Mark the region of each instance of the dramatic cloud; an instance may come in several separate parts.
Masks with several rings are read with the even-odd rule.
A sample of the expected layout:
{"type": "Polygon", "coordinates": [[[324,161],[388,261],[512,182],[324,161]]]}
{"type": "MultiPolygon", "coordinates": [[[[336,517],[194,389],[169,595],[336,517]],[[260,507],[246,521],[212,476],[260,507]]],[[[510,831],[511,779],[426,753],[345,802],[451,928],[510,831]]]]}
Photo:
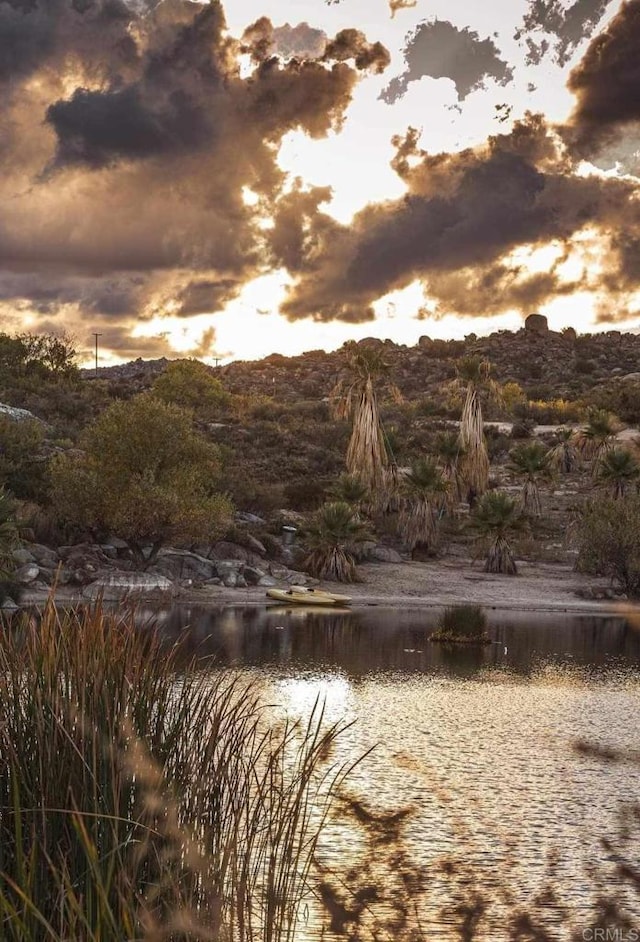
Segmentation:
{"type": "MultiPolygon", "coordinates": [[[[640,208],[630,200],[635,190],[628,182],[575,175],[559,144],[540,117],[530,116],[506,135],[490,138],[486,146],[457,153],[432,156],[417,150],[415,131],[399,142],[394,166],[407,185],[407,195],[401,199],[370,206],[357,214],[351,226],[341,226],[326,215],[313,212],[314,198],[299,204],[304,219],[296,231],[291,219],[287,219],[286,259],[291,269],[297,257],[297,280],[283,308],[291,319],[310,316],[322,321],[339,318],[351,323],[373,318],[372,302],[419,279],[432,297],[439,298],[450,312],[479,313],[478,305],[465,301],[465,292],[479,292],[492,313],[512,307],[526,309],[561,291],[557,276],[533,277],[506,259],[513,249],[566,241],[590,225],[605,233],[622,225],[639,230],[640,208]]],[[[277,255],[284,261],[285,254],[276,246],[277,255]]]]}
{"type": "Polygon", "coordinates": [[[577,106],[573,115],[569,137],[576,152],[582,156],[593,156],[614,142],[619,144],[623,133],[632,132],[636,148],[640,129],[640,0],[631,0],[624,4],[603,34],[594,39],[580,64],[571,74],[568,85],[577,98],[577,106]]]}
{"type": "Polygon", "coordinates": [[[264,19],[250,27],[240,43],[228,35],[220,2],[85,0],[0,0],[0,82],[3,98],[0,114],[0,200],[0,302],[29,303],[32,309],[55,319],[57,312],[81,311],[104,331],[130,328],[135,320],[166,314],[185,316],[219,310],[268,264],[263,223],[275,210],[286,177],[277,164],[278,148],[285,134],[297,130],[317,138],[340,126],[361,70],[381,71],[389,59],[386,49],[355,30],[344,30],[332,40],[304,25],[290,31],[289,41],[316,45],[284,61],[277,48],[287,36],[264,19]],[[251,71],[240,71],[242,51],[253,59],[251,71]]]}
{"type": "Polygon", "coordinates": [[[486,79],[491,78],[501,85],[506,85],[513,79],[513,73],[505,61],[500,58],[499,51],[491,39],[481,40],[478,34],[468,29],[461,30],[446,21],[437,20],[420,24],[408,38],[404,53],[406,68],[405,72],[391,81],[380,97],[388,103],[393,103],[403,96],[410,84],[426,76],[438,79],[447,78],[454,82],[459,100],[463,100],[473,91],[483,87],[486,79]]]}
{"type": "Polygon", "coordinates": [[[515,40],[525,40],[528,51],[527,60],[529,64],[539,64],[550,51],[558,65],[565,65],[583,40],[592,36],[613,0],[577,0],[567,8],[560,0],[529,0],[529,7],[521,27],[515,34],[515,40]]]}
{"type": "Polygon", "coordinates": [[[324,31],[312,27],[305,22],[293,27],[288,24],[273,29],[274,52],[283,58],[308,58],[315,59],[323,57],[328,38],[324,31]]]}

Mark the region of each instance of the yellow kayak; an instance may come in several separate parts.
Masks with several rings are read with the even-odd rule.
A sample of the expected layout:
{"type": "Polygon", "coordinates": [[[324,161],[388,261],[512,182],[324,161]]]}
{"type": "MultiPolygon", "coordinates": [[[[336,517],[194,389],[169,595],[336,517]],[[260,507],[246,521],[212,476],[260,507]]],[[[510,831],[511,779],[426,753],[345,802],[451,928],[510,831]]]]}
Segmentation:
{"type": "Polygon", "coordinates": [[[286,590],[280,589],[268,589],[266,595],[272,600],[289,604],[297,604],[310,606],[331,607],[348,604],[351,598],[344,596],[339,596],[315,590],[308,590],[301,587],[292,587],[286,590]]]}
{"type": "Polygon", "coordinates": [[[301,586],[292,585],[291,590],[296,593],[309,595],[312,599],[320,596],[333,599],[338,604],[347,605],[351,603],[351,597],[331,592],[327,590],[316,588],[309,588],[301,586]]]}

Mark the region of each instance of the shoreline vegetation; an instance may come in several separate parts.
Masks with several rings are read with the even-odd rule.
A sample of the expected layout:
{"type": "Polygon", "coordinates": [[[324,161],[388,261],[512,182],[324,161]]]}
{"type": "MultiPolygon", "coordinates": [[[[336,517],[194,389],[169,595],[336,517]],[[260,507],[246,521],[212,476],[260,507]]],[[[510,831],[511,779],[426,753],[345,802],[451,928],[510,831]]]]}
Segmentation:
{"type": "Polygon", "coordinates": [[[184,656],[180,644],[167,646],[153,630],[136,631],[133,615],[107,611],[100,605],[62,612],[50,601],[37,618],[25,618],[5,634],[0,652],[0,935],[5,942],[160,940],[196,939],[281,942],[294,939],[314,884],[313,869],[317,840],[350,770],[334,754],[334,745],[350,724],[327,721],[319,701],[306,722],[272,721],[256,690],[229,671],[204,670],[202,664],[184,656]]]}

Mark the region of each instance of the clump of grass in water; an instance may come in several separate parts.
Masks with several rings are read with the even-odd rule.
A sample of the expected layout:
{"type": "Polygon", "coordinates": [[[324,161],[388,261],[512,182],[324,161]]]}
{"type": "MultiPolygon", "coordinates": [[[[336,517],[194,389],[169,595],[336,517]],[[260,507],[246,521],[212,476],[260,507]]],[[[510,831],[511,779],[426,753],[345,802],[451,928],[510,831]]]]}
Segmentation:
{"type": "Polygon", "coordinates": [[[490,640],[487,633],[487,617],[482,607],[474,605],[462,605],[446,608],[436,631],[429,637],[432,642],[450,643],[489,644],[490,640]]]}
{"type": "Polygon", "coordinates": [[[277,731],[269,723],[256,693],[227,672],[197,672],[195,663],[181,666],[179,646],[167,651],[154,631],[137,632],[132,615],[107,614],[100,605],[61,614],[50,601],[38,622],[25,620],[15,632],[6,632],[0,652],[0,937],[7,942],[120,940],[199,939],[280,942],[294,938],[301,903],[310,889],[310,874],[317,840],[335,793],[348,770],[331,763],[332,746],[344,725],[325,726],[322,709],[316,706],[307,726],[285,722],[277,731]]]}

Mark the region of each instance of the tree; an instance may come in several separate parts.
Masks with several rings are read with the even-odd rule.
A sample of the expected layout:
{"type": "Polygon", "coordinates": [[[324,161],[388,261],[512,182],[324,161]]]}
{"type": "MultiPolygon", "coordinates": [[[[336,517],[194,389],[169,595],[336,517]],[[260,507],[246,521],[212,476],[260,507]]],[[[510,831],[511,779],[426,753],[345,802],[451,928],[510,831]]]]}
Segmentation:
{"type": "Polygon", "coordinates": [[[218,491],[220,480],[220,463],[218,450],[195,431],[189,413],[146,394],[130,400],[114,402],[81,438],[82,451],[56,457],[52,464],[52,500],[58,514],[64,521],[102,532],[114,533],[128,542],[137,563],[142,566],[153,561],[162,545],[169,541],[186,543],[215,538],[227,523],[231,505],[218,491]]]}
{"type": "Polygon", "coordinates": [[[469,493],[470,503],[478,496],[482,495],[487,490],[489,471],[489,461],[484,432],[481,399],[481,391],[486,390],[495,391],[495,383],[490,379],[491,365],[486,359],[472,356],[462,358],[457,364],[457,382],[465,388],[466,392],[460,426],[460,443],[465,455],[461,462],[461,477],[469,493]]]}
{"type": "Polygon", "coordinates": [[[446,496],[446,501],[449,508],[456,505],[463,498],[463,482],[461,478],[461,464],[464,458],[465,451],[460,441],[460,437],[454,433],[441,433],[436,440],[436,453],[441,462],[443,478],[448,485],[446,496]]]}
{"type": "Polygon", "coordinates": [[[575,435],[573,430],[569,428],[564,427],[557,430],[556,435],[556,442],[551,448],[549,452],[549,467],[563,474],[567,474],[576,470],[579,465],[579,454],[575,442],[575,435]]]}
{"type": "Polygon", "coordinates": [[[637,483],[640,477],[640,468],[632,452],[628,448],[617,447],[605,452],[599,461],[596,473],[596,483],[608,488],[613,499],[620,499],[626,496],[629,485],[637,483]]]}
{"type": "Polygon", "coordinates": [[[605,410],[593,409],[589,412],[587,424],[576,434],[576,442],[583,455],[592,461],[592,468],[595,475],[598,463],[602,457],[612,446],[618,426],[616,418],[605,410]]]}
{"type": "Polygon", "coordinates": [[[362,348],[353,343],[347,345],[347,376],[339,381],[333,392],[335,403],[334,411],[338,418],[352,418],[352,435],[347,449],[346,462],[348,472],[359,479],[368,489],[374,502],[380,503],[389,487],[392,477],[390,460],[380,417],[377,389],[387,388],[395,398],[399,398],[398,390],[388,381],[388,367],[379,349],[366,347],[362,348]]]}
{"type": "Polygon", "coordinates": [[[541,505],[539,485],[540,480],[549,478],[550,474],[549,463],[549,452],[546,446],[541,442],[535,440],[530,442],[519,445],[510,452],[511,470],[524,479],[524,483],[521,498],[522,509],[533,516],[541,516],[541,505]]]}
{"type": "Polygon", "coordinates": [[[358,542],[368,539],[369,535],[357,514],[349,504],[338,501],[327,503],[317,512],[307,529],[307,540],[310,551],[303,564],[305,569],[317,578],[349,583],[356,581],[357,577],[353,548],[358,542]]]}
{"type": "Polygon", "coordinates": [[[599,497],[586,503],[578,517],[575,530],[578,548],[577,566],[581,571],[611,578],[631,597],[640,597],[640,495],[628,495],[617,500],[610,497],[599,497]]]}
{"type": "Polygon", "coordinates": [[[448,486],[441,471],[433,459],[423,459],[414,463],[411,469],[405,477],[402,485],[403,501],[400,516],[400,528],[404,538],[412,554],[418,548],[431,552],[437,543],[439,514],[445,503],[448,486]]]}
{"type": "Polygon", "coordinates": [[[511,546],[509,542],[509,537],[523,530],[526,525],[526,521],[516,501],[503,492],[491,491],[482,496],[473,515],[472,524],[482,541],[487,544],[487,556],[484,568],[486,572],[516,575],[517,569],[511,546]]]}
{"type": "Polygon", "coordinates": [[[16,498],[23,500],[37,500],[43,497],[46,487],[48,460],[44,448],[44,427],[42,423],[33,420],[23,421],[16,421],[0,414],[0,485],[6,486],[16,498]]]}
{"type": "Polygon", "coordinates": [[[229,403],[230,397],[223,387],[219,379],[214,376],[210,367],[197,359],[182,359],[170,363],[166,369],[155,381],[152,387],[152,394],[161,400],[193,411],[198,418],[208,421],[218,418],[229,403]]]}
{"type": "Polygon", "coordinates": [[[359,478],[348,474],[342,474],[330,489],[330,493],[333,499],[337,501],[346,503],[359,513],[368,495],[368,489],[359,478]]]}

